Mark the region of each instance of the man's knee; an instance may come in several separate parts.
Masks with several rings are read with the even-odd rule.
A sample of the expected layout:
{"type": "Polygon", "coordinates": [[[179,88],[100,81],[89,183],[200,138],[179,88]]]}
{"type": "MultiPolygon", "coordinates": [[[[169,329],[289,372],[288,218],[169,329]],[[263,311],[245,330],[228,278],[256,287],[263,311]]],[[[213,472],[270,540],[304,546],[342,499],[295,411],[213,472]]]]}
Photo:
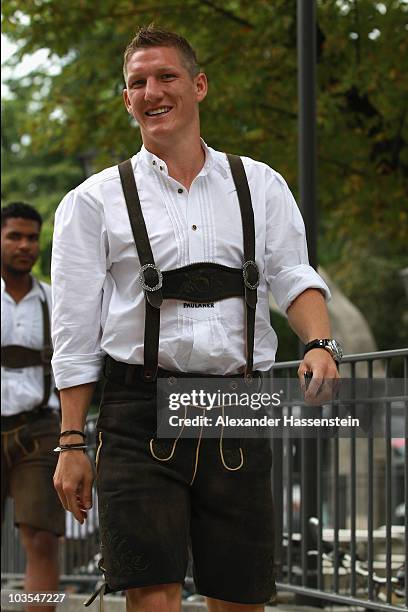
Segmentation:
{"type": "Polygon", "coordinates": [[[149,587],[144,587],[126,590],[127,612],[179,612],[181,609],[181,584],[166,584],[164,585],[156,585],[149,587]]]}
{"type": "Polygon", "coordinates": [[[28,555],[40,556],[49,558],[57,556],[58,544],[58,538],[54,533],[36,529],[27,525],[20,525],[20,532],[22,543],[28,555]]]}
{"type": "Polygon", "coordinates": [[[264,612],[265,608],[263,604],[242,604],[225,601],[211,598],[207,598],[207,605],[209,612],[264,612]]]}

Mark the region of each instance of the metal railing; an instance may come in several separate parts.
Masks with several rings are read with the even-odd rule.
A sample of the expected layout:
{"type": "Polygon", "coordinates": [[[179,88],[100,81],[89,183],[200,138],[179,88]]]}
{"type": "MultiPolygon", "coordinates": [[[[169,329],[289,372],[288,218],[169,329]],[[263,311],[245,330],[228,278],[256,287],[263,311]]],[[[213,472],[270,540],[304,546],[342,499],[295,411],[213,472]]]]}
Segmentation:
{"type": "MultiPolygon", "coordinates": [[[[381,439],[368,434],[365,438],[352,436],[347,439],[337,436],[294,439],[280,437],[272,440],[274,461],[273,480],[277,532],[276,545],[276,561],[279,590],[295,593],[299,602],[319,605],[333,603],[363,606],[368,609],[387,610],[407,609],[402,580],[397,583],[396,572],[406,562],[408,550],[407,510],[408,490],[408,410],[406,401],[398,415],[402,420],[398,448],[392,434],[392,419],[396,417],[391,398],[383,397],[384,435],[381,439]],[[394,515],[396,508],[400,509],[401,519],[394,515]]],[[[408,349],[346,356],[341,367],[341,376],[347,378],[388,378],[391,372],[398,372],[403,380],[405,398],[408,391],[408,349]]],[[[279,378],[293,378],[296,374],[299,361],[275,364],[272,375],[279,378]]],[[[314,407],[314,413],[322,408],[314,407]]],[[[402,567],[400,574],[406,573],[402,567]]]]}
{"type": "MultiPolygon", "coordinates": [[[[368,609],[399,611],[406,608],[406,600],[395,595],[395,577],[397,568],[406,561],[408,550],[407,509],[408,495],[408,411],[406,405],[399,447],[391,436],[393,415],[391,399],[385,397],[385,436],[381,439],[371,437],[342,439],[338,436],[294,439],[281,436],[272,439],[273,457],[272,483],[275,503],[276,543],[276,567],[278,591],[288,591],[296,594],[299,603],[358,605],[368,609]],[[404,509],[399,520],[395,513],[396,507],[404,509]]],[[[69,513],[66,519],[66,536],[60,540],[61,582],[82,585],[84,589],[102,579],[97,567],[99,544],[97,508],[95,502],[86,524],[80,527],[69,513]]],[[[396,370],[405,381],[405,396],[408,391],[408,349],[347,356],[341,366],[342,376],[353,379],[357,377],[386,378],[396,370]]],[[[10,505],[5,519],[1,549],[2,579],[23,579],[24,555],[18,540],[18,530],[13,527],[12,509],[10,505]]],[[[272,377],[289,380],[295,378],[299,361],[277,363],[272,370],[272,377]]],[[[91,457],[95,455],[95,416],[90,416],[87,423],[91,457]]]]}

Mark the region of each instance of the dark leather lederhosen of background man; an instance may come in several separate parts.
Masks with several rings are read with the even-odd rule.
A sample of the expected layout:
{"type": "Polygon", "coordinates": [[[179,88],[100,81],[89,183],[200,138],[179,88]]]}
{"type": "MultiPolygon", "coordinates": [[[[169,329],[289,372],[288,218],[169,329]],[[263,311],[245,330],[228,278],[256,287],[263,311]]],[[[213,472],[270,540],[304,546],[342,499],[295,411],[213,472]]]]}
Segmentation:
{"type": "MultiPolygon", "coordinates": [[[[187,548],[191,544],[197,590],[207,597],[208,610],[261,612],[274,591],[273,558],[273,512],[270,485],[271,452],[266,440],[225,441],[225,447],[216,439],[180,439],[172,443],[156,440],[156,377],[178,377],[182,375],[255,377],[272,366],[278,342],[269,320],[268,292],[269,288],[302,342],[331,338],[325,299],[329,294],[326,284],[308,264],[303,222],[288,187],[280,175],[263,163],[214,151],[200,137],[199,104],[207,95],[207,81],[188,42],[176,34],[151,27],[141,29],[124,52],[125,106],[140,128],[144,146],[131,160],[94,175],[64,198],[56,214],[52,269],[54,304],[53,318],[54,372],[62,398],[62,429],[82,431],[95,384],[105,372],[106,380],[98,422],[97,481],[105,590],[126,590],[127,611],[180,611],[181,589],[187,566],[187,548]]],[[[81,448],[82,436],[74,433],[64,441],[54,480],[63,505],[82,523],[91,504],[92,465],[81,448]]],[[[336,364],[329,350],[311,345],[298,370],[302,381],[306,371],[313,373],[306,399],[313,399],[324,378],[337,378],[336,364]]]]}
{"type": "MultiPolygon", "coordinates": [[[[2,312],[1,333],[1,363],[2,479],[1,488],[2,522],[4,518],[5,500],[9,495],[14,499],[14,521],[19,527],[27,561],[25,587],[28,592],[57,590],[59,577],[58,562],[58,536],[63,535],[65,526],[65,512],[53,487],[53,474],[56,462],[52,449],[57,445],[59,432],[59,401],[56,395],[51,369],[52,352],[50,327],[51,291],[49,286],[36,280],[30,273],[39,253],[39,238],[42,220],[36,209],[25,203],[15,202],[1,209],[1,306],[2,312]]],[[[36,606],[36,610],[50,610],[50,607],[36,606]]]]}

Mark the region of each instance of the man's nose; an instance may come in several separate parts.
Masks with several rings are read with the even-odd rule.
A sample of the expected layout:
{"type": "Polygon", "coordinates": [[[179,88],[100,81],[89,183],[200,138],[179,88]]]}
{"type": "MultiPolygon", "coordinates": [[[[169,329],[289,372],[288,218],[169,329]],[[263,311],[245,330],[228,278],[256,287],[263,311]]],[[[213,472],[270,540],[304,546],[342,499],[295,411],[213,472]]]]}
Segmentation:
{"type": "Polygon", "coordinates": [[[25,237],[23,237],[19,242],[19,249],[23,251],[28,251],[31,249],[32,245],[32,243],[29,238],[25,237]]]}
{"type": "Polygon", "coordinates": [[[148,78],[146,83],[145,94],[145,100],[150,102],[159,100],[162,98],[163,94],[161,83],[157,79],[153,78],[148,78]]]}

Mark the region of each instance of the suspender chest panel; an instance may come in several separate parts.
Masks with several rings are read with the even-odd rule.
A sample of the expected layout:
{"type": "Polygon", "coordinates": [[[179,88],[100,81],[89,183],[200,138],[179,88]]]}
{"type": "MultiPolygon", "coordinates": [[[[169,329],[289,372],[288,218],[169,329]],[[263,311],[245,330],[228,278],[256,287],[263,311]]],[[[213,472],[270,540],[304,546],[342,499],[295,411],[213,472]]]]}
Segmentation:
{"type": "Polygon", "coordinates": [[[155,264],[143,215],[132,166],[131,159],[121,163],[118,167],[131,227],[141,267],[139,274],[139,280],[145,294],[144,366],[144,380],[155,380],[157,375],[160,325],[160,308],[164,299],[172,299],[200,303],[216,302],[230,297],[241,296],[245,299],[246,355],[245,377],[252,378],[255,323],[255,314],[257,299],[257,288],[259,284],[259,273],[255,258],[255,231],[253,210],[249,186],[241,158],[234,155],[227,155],[239,201],[243,231],[243,263],[241,268],[234,268],[215,263],[205,262],[195,263],[172,270],[160,271],[155,264]]]}

